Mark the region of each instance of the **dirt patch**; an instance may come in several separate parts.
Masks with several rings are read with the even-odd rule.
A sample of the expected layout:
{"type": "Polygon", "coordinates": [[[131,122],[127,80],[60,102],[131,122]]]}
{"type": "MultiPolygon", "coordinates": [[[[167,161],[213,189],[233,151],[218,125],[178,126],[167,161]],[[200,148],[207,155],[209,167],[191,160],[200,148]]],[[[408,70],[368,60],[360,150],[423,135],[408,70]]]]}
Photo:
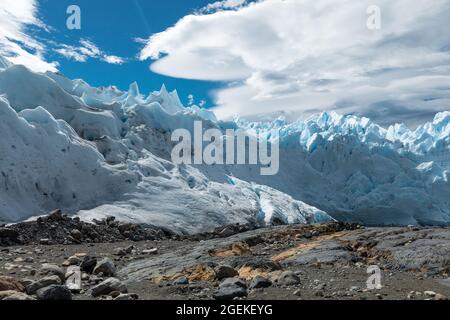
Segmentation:
{"type": "Polygon", "coordinates": [[[212,250],[209,251],[209,255],[213,257],[231,257],[236,256],[251,255],[251,252],[250,247],[247,243],[243,242],[239,242],[237,243],[233,243],[232,245],[212,250]]]}
{"type": "Polygon", "coordinates": [[[339,232],[334,234],[329,235],[319,236],[317,239],[310,242],[302,243],[296,247],[282,252],[272,257],[272,261],[279,262],[283,261],[294,256],[303,254],[308,252],[313,249],[318,247],[322,242],[330,240],[335,240],[340,238],[346,234],[346,232],[339,232]]]}

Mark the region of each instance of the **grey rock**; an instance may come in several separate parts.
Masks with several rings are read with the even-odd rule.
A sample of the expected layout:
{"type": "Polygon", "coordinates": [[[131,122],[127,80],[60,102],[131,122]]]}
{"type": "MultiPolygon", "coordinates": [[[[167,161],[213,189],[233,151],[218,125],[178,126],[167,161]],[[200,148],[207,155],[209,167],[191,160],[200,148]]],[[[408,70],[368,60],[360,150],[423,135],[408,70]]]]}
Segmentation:
{"type": "Polygon", "coordinates": [[[65,274],[64,270],[60,267],[56,265],[50,264],[43,264],[39,272],[40,275],[56,275],[62,280],[60,281],[65,281],[65,274]]]}
{"type": "Polygon", "coordinates": [[[448,299],[445,295],[437,293],[434,298],[434,300],[439,300],[441,301],[448,300],[448,299]]]}
{"type": "Polygon", "coordinates": [[[103,273],[106,276],[114,276],[116,272],[116,268],[112,260],[108,258],[104,258],[104,259],[98,262],[93,271],[94,275],[95,274],[103,273]]]}
{"type": "Polygon", "coordinates": [[[34,263],[34,258],[32,257],[26,257],[24,261],[27,263],[34,263]]]}
{"type": "Polygon", "coordinates": [[[89,273],[93,273],[94,270],[97,264],[97,258],[89,256],[85,256],[82,261],[80,267],[82,271],[89,273]]]}
{"type": "Polygon", "coordinates": [[[290,271],[285,271],[280,275],[278,279],[278,283],[282,285],[286,285],[288,286],[295,285],[300,283],[300,279],[294,272],[290,271]]]}
{"type": "Polygon", "coordinates": [[[189,284],[189,280],[185,277],[181,277],[177,279],[173,282],[173,285],[187,285],[189,284]]]}
{"type": "Polygon", "coordinates": [[[24,291],[24,287],[22,283],[16,279],[12,277],[4,276],[0,276],[0,292],[5,291],[9,291],[11,290],[16,291],[20,291],[20,292],[24,291]]]}
{"type": "Polygon", "coordinates": [[[232,278],[238,276],[239,273],[233,268],[231,266],[223,265],[222,265],[215,268],[216,277],[218,280],[222,280],[228,278],[232,278]]]}
{"type": "Polygon", "coordinates": [[[69,290],[76,293],[80,292],[82,288],[81,270],[80,267],[76,266],[69,266],[66,273],[66,285],[69,290]]]}
{"type": "Polygon", "coordinates": [[[119,301],[126,301],[137,300],[138,298],[139,297],[135,294],[121,294],[114,298],[114,300],[119,301]]]}
{"type": "Polygon", "coordinates": [[[47,287],[51,285],[61,285],[61,279],[56,275],[51,275],[53,276],[48,276],[39,280],[35,281],[26,287],[26,292],[30,295],[32,295],[36,293],[39,289],[47,287]]]}
{"type": "Polygon", "coordinates": [[[118,256],[124,256],[128,255],[132,253],[134,249],[134,246],[130,246],[126,248],[117,248],[114,250],[114,254],[118,256]]]}
{"type": "Polygon", "coordinates": [[[61,210],[59,209],[55,209],[57,210],[52,211],[47,218],[54,221],[59,221],[63,220],[63,215],[61,210]]]}
{"type": "Polygon", "coordinates": [[[89,277],[89,283],[92,284],[96,285],[103,281],[103,279],[102,278],[95,275],[93,275],[89,277]]]}
{"type": "Polygon", "coordinates": [[[450,255],[450,232],[446,229],[441,228],[421,229],[418,231],[408,228],[392,228],[388,230],[381,228],[371,229],[369,241],[366,234],[350,234],[343,239],[353,241],[366,245],[370,245],[375,250],[389,253],[391,260],[388,267],[395,269],[408,270],[426,269],[432,272],[438,271],[442,268],[447,268],[448,264],[448,258],[450,255]]]}
{"type": "Polygon", "coordinates": [[[5,301],[22,301],[37,300],[22,292],[15,292],[0,300],[5,301]]]}
{"type": "Polygon", "coordinates": [[[125,284],[118,279],[116,278],[109,278],[95,286],[91,289],[91,294],[93,297],[97,297],[103,295],[107,295],[111,293],[112,292],[117,291],[121,293],[127,293],[127,288],[125,284]]]}
{"type": "Polygon", "coordinates": [[[75,256],[70,256],[65,262],[64,260],[63,266],[72,266],[76,265],[76,266],[80,265],[82,261],[79,257],[75,256]]]}
{"type": "Polygon", "coordinates": [[[71,234],[72,237],[78,241],[81,241],[83,237],[82,233],[77,229],[73,229],[70,234],[71,234]]]}
{"type": "Polygon", "coordinates": [[[20,282],[24,287],[26,287],[34,282],[34,280],[28,279],[20,279],[19,283],[20,282]]]}
{"type": "Polygon", "coordinates": [[[425,291],[424,294],[425,296],[430,297],[435,297],[436,295],[437,294],[433,291],[425,291]]]}
{"type": "Polygon", "coordinates": [[[133,224],[129,223],[122,223],[118,225],[118,228],[121,233],[123,233],[127,231],[129,231],[133,228],[133,224]]]}
{"type": "Polygon", "coordinates": [[[69,289],[65,286],[59,285],[52,285],[38,290],[36,294],[39,301],[40,300],[49,300],[53,301],[66,300],[72,300],[72,294],[69,289]]]}
{"type": "Polygon", "coordinates": [[[247,290],[241,287],[238,287],[233,286],[229,287],[219,287],[218,291],[214,294],[214,298],[217,300],[232,300],[236,298],[242,298],[247,296],[248,295],[247,290]]]}
{"type": "Polygon", "coordinates": [[[236,298],[242,298],[247,296],[248,294],[247,290],[247,286],[245,282],[238,278],[228,278],[220,284],[218,289],[214,295],[215,300],[232,300],[236,298]]]}
{"type": "Polygon", "coordinates": [[[444,279],[438,280],[441,285],[448,287],[450,287],[450,278],[446,279],[444,279]]]}
{"type": "Polygon", "coordinates": [[[319,291],[315,291],[314,294],[316,297],[324,297],[324,292],[320,290],[319,291]]]}
{"type": "Polygon", "coordinates": [[[247,284],[241,279],[237,277],[233,277],[235,278],[229,278],[224,280],[220,285],[221,286],[238,286],[246,289],[247,288],[247,284]]]}
{"type": "Polygon", "coordinates": [[[43,238],[39,240],[39,243],[42,245],[50,245],[51,241],[52,240],[45,238],[43,238]]]}
{"type": "Polygon", "coordinates": [[[272,286],[273,282],[268,279],[261,276],[256,276],[252,281],[250,285],[250,289],[267,288],[271,286],[272,286]]]}
{"type": "Polygon", "coordinates": [[[284,266],[291,265],[295,266],[302,265],[307,265],[320,263],[325,264],[331,264],[340,262],[345,263],[352,262],[356,262],[358,258],[354,253],[349,251],[346,246],[333,240],[320,242],[320,245],[316,247],[305,253],[296,254],[289,258],[284,261],[284,266]]]}
{"type": "Polygon", "coordinates": [[[158,249],[157,248],[153,248],[151,249],[146,249],[142,251],[142,254],[147,255],[157,254],[158,253],[158,249]]]}

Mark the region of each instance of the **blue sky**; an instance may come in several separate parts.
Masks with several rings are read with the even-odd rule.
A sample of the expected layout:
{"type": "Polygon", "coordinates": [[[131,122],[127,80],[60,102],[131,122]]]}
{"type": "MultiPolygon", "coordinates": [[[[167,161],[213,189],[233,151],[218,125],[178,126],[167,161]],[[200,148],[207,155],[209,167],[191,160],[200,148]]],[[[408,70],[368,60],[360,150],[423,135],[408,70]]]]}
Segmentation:
{"type": "Polygon", "coordinates": [[[212,105],[212,101],[209,95],[210,91],[223,85],[219,82],[186,80],[160,75],[149,70],[150,61],[140,61],[136,57],[144,45],[133,40],[135,38],[147,38],[172,26],[181,18],[208,4],[207,0],[186,1],[182,0],[151,1],[145,0],[44,0],[39,2],[39,18],[48,26],[54,29],[49,33],[42,29],[35,29],[37,36],[57,42],[75,46],[79,45],[80,38],[90,40],[104,52],[121,57],[126,57],[127,62],[120,65],[109,64],[98,59],[88,59],[84,62],[79,62],[65,58],[57,53],[50,51],[46,54],[47,61],[57,61],[59,65],[58,69],[70,78],[81,78],[94,86],[115,85],[122,89],[127,89],[130,83],[137,81],[143,93],[158,90],[163,82],[171,91],[176,88],[183,103],[188,104],[188,95],[193,94],[196,104],[205,99],[207,107],[212,105]],[[68,5],[77,4],[81,9],[82,25],[81,30],[67,30],[66,25],[67,16],[66,11],[68,5]]]}

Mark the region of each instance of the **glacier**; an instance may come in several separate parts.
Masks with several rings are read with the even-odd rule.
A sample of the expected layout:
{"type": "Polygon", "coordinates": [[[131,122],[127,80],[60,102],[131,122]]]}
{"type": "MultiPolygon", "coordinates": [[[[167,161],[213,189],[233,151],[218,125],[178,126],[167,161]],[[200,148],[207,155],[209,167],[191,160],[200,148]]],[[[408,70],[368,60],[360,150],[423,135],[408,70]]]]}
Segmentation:
{"type": "MultiPolygon", "coordinates": [[[[353,116],[344,116],[331,112],[314,116],[306,120],[287,124],[282,118],[270,123],[250,123],[237,119],[238,124],[246,129],[273,135],[278,135],[282,143],[279,151],[282,156],[280,168],[287,171],[267,180],[267,184],[326,211],[338,220],[359,222],[368,225],[448,225],[449,221],[450,188],[449,181],[450,157],[450,111],[437,114],[432,122],[411,130],[404,125],[398,124],[385,129],[366,118],[360,118],[353,116]]],[[[254,176],[254,181],[258,181],[258,177],[254,176]]]]}
{"type": "Polygon", "coordinates": [[[333,112],[319,114],[304,120],[288,122],[281,118],[271,121],[251,122],[241,118],[225,121],[218,120],[212,111],[195,106],[184,107],[175,91],[169,92],[163,84],[161,90],[144,95],[136,82],[132,83],[128,91],[122,91],[114,86],[94,88],[82,80],[71,80],[58,73],[35,73],[20,65],[10,65],[4,58],[0,61],[0,221],[16,222],[41,215],[57,207],[87,220],[115,216],[120,220],[164,227],[180,233],[192,233],[206,231],[218,226],[237,223],[250,223],[262,226],[293,223],[317,223],[335,219],[370,225],[450,225],[450,112],[438,113],[434,120],[413,130],[400,123],[385,129],[366,118],[339,115],[333,112]],[[203,129],[239,129],[280,143],[280,172],[273,176],[261,176],[258,165],[174,165],[170,158],[172,147],[171,132],[181,128],[193,131],[194,121],[203,121],[203,129]]]}

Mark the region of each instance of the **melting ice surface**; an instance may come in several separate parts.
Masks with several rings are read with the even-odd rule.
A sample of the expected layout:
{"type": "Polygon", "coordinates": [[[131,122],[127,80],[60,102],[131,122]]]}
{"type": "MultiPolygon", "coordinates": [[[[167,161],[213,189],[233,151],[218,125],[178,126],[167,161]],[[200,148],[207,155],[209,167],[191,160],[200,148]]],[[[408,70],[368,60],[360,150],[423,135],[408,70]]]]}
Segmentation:
{"type": "Polygon", "coordinates": [[[450,225],[450,112],[438,113],[434,120],[412,131],[402,124],[385,129],[364,118],[325,113],[294,123],[288,123],[282,120],[254,123],[239,119],[227,122],[218,121],[212,112],[198,107],[184,107],[175,92],[168,92],[164,86],[158,91],[144,96],[135,82],[126,93],[114,87],[94,88],[81,80],[70,80],[59,74],[51,73],[42,74],[34,73],[22,66],[12,66],[0,60],[0,190],[0,220],[8,222],[20,221],[59,208],[87,219],[115,216],[119,219],[165,227],[178,232],[190,233],[208,230],[217,226],[238,223],[255,223],[261,225],[285,223],[314,223],[336,219],[374,225],[450,225]],[[236,128],[252,133],[262,133],[270,139],[280,139],[280,172],[274,176],[261,176],[258,166],[232,165],[201,166],[175,165],[169,160],[172,147],[171,131],[181,128],[192,130],[195,120],[203,120],[205,128],[236,128]]]}

